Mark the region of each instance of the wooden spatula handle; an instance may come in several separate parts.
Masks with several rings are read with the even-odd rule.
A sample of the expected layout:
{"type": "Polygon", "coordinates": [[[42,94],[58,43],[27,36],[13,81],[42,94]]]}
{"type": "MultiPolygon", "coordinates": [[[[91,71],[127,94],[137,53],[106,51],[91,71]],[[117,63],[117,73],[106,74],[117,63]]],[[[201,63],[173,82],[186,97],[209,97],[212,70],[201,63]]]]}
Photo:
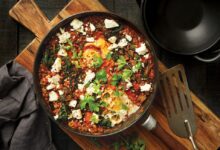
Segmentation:
{"type": "Polygon", "coordinates": [[[33,0],[20,0],[17,4],[13,6],[9,13],[11,16],[15,16],[14,19],[22,24],[30,30],[40,39],[42,39],[47,32],[48,32],[50,28],[49,21],[47,18],[33,0]]]}
{"type": "Polygon", "coordinates": [[[180,143],[173,137],[164,130],[160,125],[161,124],[158,124],[152,115],[149,115],[147,119],[142,123],[142,126],[149,130],[150,131],[155,135],[166,145],[172,150],[187,150],[187,148],[185,147],[180,143]]]}

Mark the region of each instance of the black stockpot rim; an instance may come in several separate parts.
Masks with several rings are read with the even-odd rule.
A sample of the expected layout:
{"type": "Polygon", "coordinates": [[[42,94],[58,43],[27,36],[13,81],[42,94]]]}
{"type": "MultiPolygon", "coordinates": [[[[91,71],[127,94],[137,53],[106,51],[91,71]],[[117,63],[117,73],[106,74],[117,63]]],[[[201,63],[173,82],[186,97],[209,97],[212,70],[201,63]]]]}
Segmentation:
{"type": "Polygon", "coordinates": [[[144,26],[147,32],[151,38],[157,45],[166,50],[175,54],[186,55],[186,56],[190,56],[194,55],[195,56],[204,52],[205,52],[209,51],[212,47],[220,41],[220,36],[206,47],[207,48],[199,49],[196,51],[189,52],[187,53],[183,51],[181,52],[177,52],[171,48],[168,47],[164,44],[159,41],[154,35],[151,31],[149,26],[148,23],[148,22],[145,11],[147,6],[147,2],[150,0],[141,0],[140,5],[141,10],[142,20],[144,24],[144,26]]]}
{"type": "Polygon", "coordinates": [[[149,40],[149,39],[145,34],[141,33],[139,29],[137,27],[127,20],[115,14],[106,12],[92,11],[88,11],[77,14],[75,14],[65,19],[60,22],[50,30],[41,42],[36,55],[34,63],[33,76],[34,82],[34,86],[37,97],[40,104],[51,120],[55,123],[61,128],[63,128],[67,129],[70,133],[74,133],[80,135],[91,137],[101,137],[110,136],[121,132],[132,126],[134,124],[143,116],[150,106],[154,100],[157,89],[158,79],[158,72],[159,74],[158,67],[158,63],[156,55],[153,47],[149,40]],[[150,47],[154,63],[154,67],[155,77],[153,85],[154,90],[151,94],[149,98],[146,102],[147,102],[144,108],[142,105],[144,111],[137,115],[139,116],[134,120],[127,126],[110,133],[98,134],[92,134],[88,132],[80,132],[79,130],[75,130],[68,126],[58,122],[54,118],[51,114],[43,98],[41,89],[40,84],[39,75],[38,73],[41,60],[43,55],[44,47],[45,45],[54,33],[57,33],[60,27],[63,27],[68,23],[75,18],[81,18],[88,16],[92,16],[90,15],[95,15],[95,16],[99,15],[104,16],[102,15],[113,18],[128,24],[131,27],[137,32],[144,37],[146,41],[150,47]]]}

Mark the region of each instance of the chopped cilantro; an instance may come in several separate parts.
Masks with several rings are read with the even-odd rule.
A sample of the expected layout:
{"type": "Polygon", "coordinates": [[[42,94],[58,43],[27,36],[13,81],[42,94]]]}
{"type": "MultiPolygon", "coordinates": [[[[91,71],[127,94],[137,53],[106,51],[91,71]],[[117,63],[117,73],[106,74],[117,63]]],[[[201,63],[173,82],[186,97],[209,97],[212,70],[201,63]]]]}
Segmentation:
{"type": "Polygon", "coordinates": [[[122,77],[120,74],[114,74],[112,77],[112,79],[111,84],[115,86],[117,85],[122,77]]]}
{"type": "Polygon", "coordinates": [[[100,103],[101,108],[102,107],[107,107],[108,105],[106,102],[102,101],[100,103]]]}
{"type": "Polygon", "coordinates": [[[99,116],[98,115],[93,113],[91,118],[90,121],[92,121],[92,122],[97,124],[99,121],[99,116]]]}
{"type": "Polygon", "coordinates": [[[100,111],[99,110],[99,104],[95,102],[95,100],[93,96],[87,95],[86,95],[83,100],[80,101],[80,107],[81,109],[85,109],[87,104],[88,104],[90,110],[96,112],[100,111]]]}
{"type": "Polygon", "coordinates": [[[109,60],[111,59],[112,55],[112,53],[110,52],[106,55],[106,59],[109,60]]]}
{"type": "Polygon", "coordinates": [[[122,91],[121,93],[120,91],[116,89],[113,93],[116,97],[118,97],[122,95],[122,91]]]}
{"type": "Polygon", "coordinates": [[[96,73],[96,78],[98,81],[107,82],[107,74],[105,70],[103,69],[99,71],[96,73]]]}
{"type": "Polygon", "coordinates": [[[68,42],[69,46],[73,47],[73,44],[71,40],[69,39],[67,39],[67,44],[68,42]]]}
{"type": "Polygon", "coordinates": [[[93,62],[93,66],[96,68],[100,67],[102,65],[103,61],[101,57],[95,57],[93,62]]]}
{"type": "Polygon", "coordinates": [[[127,69],[124,69],[122,73],[122,78],[123,80],[127,80],[130,79],[130,78],[132,75],[133,74],[131,70],[127,69]]]}
{"type": "Polygon", "coordinates": [[[126,64],[126,61],[124,56],[119,56],[119,57],[117,61],[118,68],[119,70],[123,68],[126,64]]]}
{"type": "Polygon", "coordinates": [[[140,68],[141,70],[142,65],[140,61],[139,61],[132,67],[132,71],[135,72],[137,72],[140,68]]]}
{"type": "Polygon", "coordinates": [[[71,47],[73,46],[68,45],[64,47],[67,51],[73,48],[71,47]]]}

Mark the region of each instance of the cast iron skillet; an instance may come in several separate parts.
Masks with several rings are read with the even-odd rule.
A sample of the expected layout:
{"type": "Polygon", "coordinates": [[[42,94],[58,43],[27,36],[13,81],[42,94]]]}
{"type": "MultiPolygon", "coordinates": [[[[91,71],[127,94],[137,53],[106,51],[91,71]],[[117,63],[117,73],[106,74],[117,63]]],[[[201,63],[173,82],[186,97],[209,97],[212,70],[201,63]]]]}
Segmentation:
{"type": "Polygon", "coordinates": [[[218,54],[211,58],[207,59],[199,57],[198,54],[206,51],[218,42],[220,38],[220,0],[136,0],[141,3],[142,15],[146,29],[151,37],[158,45],[167,50],[177,54],[189,55],[193,55],[201,61],[209,62],[214,61],[220,57],[219,50],[213,50],[218,54]]]}
{"type": "Polygon", "coordinates": [[[131,126],[140,119],[147,110],[152,103],[154,99],[157,87],[158,73],[158,68],[157,59],[153,48],[149,41],[149,38],[145,35],[142,34],[133,24],[126,20],[114,14],[105,12],[85,12],[83,13],[77,14],[69,17],[65,19],[58,24],[50,30],[43,40],[40,45],[35,59],[34,66],[34,71],[33,71],[35,90],[37,95],[40,103],[50,118],[52,120],[60,127],[67,129],[70,132],[86,136],[99,137],[112,135],[120,132],[130,127],[131,126]],[[107,130],[102,134],[91,134],[87,132],[81,132],[77,130],[75,130],[65,125],[59,123],[53,118],[47,105],[43,99],[41,90],[39,77],[38,73],[41,60],[43,55],[43,51],[45,50],[45,47],[50,39],[51,39],[51,36],[55,35],[59,30],[62,27],[71,22],[74,18],[79,18],[77,19],[83,18],[89,16],[104,16],[112,18],[116,20],[120,23],[126,24],[133,28],[137,32],[145,37],[147,43],[151,51],[153,58],[154,63],[155,79],[153,85],[152,85],[154,89],[153,93],[150,95],[149,99],[146,100],[141,107],[138,112],[130,116],[128,120],[119,125],[114,128],[107,130]]]}

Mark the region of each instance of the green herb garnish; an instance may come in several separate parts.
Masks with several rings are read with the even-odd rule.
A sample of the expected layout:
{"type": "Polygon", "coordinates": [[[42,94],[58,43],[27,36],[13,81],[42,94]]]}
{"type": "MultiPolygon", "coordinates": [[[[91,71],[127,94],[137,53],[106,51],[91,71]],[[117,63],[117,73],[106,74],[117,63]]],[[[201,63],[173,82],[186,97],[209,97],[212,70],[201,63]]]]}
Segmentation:
{"type": "Polygon", "coordinates": [[[99,103],[96,103],[94,97],[89,95],[86,95],[83,100],[80,101],[80,107],[81,109],[85,109],[88,104],[90,110],[94,112],[98,112],[99,110],[99,103]]]}
{"type": "Polygon", "coordinates": [[[62,105],[58,114],[58,120],[67,121],[68,119],[68,117],[67,108],[65,104],[62,104],[62,105]]]}
{"type": "Polygon", "coordinates": [[[117,89],[112,93],[117,97],[118,97],[122,96],[122,92],[117,89]]]}
{"type": "Polygon", "coordinates": [[[122,79],[125,80],[129,80],[133,73],[132,71],[128,69],[124,69],[122,73],[122,79]]]}
{"type": "Polygon", "coordinates": [[[119,56],[119,59],[117,61],[118,68],[119,70],[123,68],[127,63],[124,56],[119,56]]]}
{"type": "Polygon", "coordinates": [[[107,82],[107,74],[105,70],[103,69],[99,71],[96,73],[96,79],[102,82],[107,82]]]}
{"type": "Polygon", "coordinates": [[[120,74],[114,74],[112,77],[112,79],[111,84],[115,86],[118,84],[122,77],[120,74]]]}
{"type": "Polygon", "coordinates": [[[99,121],[99,116],[98,115],[93,113],[91,118],[90,121],[92,121],[92,122],[97,124],[99,121]]]}
{"type": "Polygon", "coordinates": [[[102,65],[103,61],[101,57],[95,57],[92,65],[96,68],[100,67],[102,65]]]}
{"type": "Polygon", "coordinates": [[[111,59],[112,55],[112,53],[110,52],[106,55],[106,59],[109,60],[111,59]]]}

